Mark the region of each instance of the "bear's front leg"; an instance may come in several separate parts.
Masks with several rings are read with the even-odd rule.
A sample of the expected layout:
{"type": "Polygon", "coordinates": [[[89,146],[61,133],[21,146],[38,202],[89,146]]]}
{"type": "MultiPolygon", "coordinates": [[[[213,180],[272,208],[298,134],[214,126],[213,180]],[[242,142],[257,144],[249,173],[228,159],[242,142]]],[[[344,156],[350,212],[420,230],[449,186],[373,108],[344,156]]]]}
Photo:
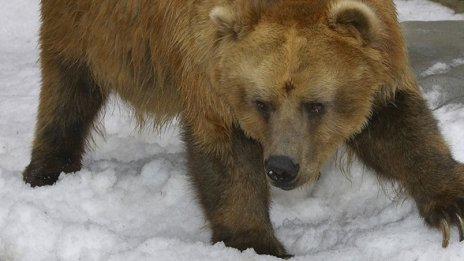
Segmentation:
{"type": "Polygon", "coordinates": [[[464,166],[453,159],[449,149],[442,137],[431,112],[428,108],[424,100],[419,93],[402,91],[397,93],[394,102],[376,108],[367,126],[362,132],[351,139],[348,143],[361,160],[368,166],[372,168],[381,176],[398,181],[415,200],[421,214],[430,226],[441,229],[443,233],[443,247],[448,246],[450,233],[450,224],[458,225],[460,241],[464,240],[464,226],[463,222],[464,210],[464,166]]]}
{"type": "Polygon", "coordinates": [[[213,230],[212,243],[223,241],[227,246],[242,250],[253,248],[257,253],[272,255],[285,258],[289,256],[280,242],[276,239],[269,216],[269,188],[264,171],[262,155],[262,150],[259,144],[245,136],[241,130],[235,129],[230,137],[230,145],[227,151],[214,152],[206,152],[204,147],[194,140],[191,130],[184,126],[184,139],[187,147],[188,169],[202,206],[213,230]]]}

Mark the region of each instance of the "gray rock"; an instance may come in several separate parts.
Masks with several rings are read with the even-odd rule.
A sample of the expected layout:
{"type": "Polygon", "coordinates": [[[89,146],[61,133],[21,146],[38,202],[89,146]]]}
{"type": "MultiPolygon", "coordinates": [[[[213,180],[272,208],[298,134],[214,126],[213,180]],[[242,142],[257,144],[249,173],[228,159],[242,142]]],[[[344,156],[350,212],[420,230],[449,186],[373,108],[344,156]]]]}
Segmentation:
{"type": "Polygon", "coordinates": [[[459,13],[460,13],[464,12],[464,0],[433,0],[431,1],[437,2],[446,6],[453,9],[454,10],[459,13]]]}
{"type": "Polygon", "coordinates": [[[407,43],[410,60],[412,66],[423,90],[429,99],[432,109],[437,108],[450,103],[464,103],[464,21],[439,21],[435,22],[408,22],[402,23],[404,35],[407,43]]]}

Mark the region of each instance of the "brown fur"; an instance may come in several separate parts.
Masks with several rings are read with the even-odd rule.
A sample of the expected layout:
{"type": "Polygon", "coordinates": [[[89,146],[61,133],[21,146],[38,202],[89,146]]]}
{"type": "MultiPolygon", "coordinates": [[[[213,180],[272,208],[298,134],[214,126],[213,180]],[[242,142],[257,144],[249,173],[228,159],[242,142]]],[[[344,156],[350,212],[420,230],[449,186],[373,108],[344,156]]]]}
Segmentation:
{"type": "Polygon", "coordinates": [[[275,237],[269,217],[269,187],[264,170],[264,161],[273,155],[290,160],[299,170],[296,180],[284,187],[289,189],[317,180],[320,168],[340,144],[347,142],[359,157],[382,176],[396,180],[415,198],[421,213],[432,226],[443,218],[442,209],[449,215],[463,210],[461,199],[464,189],[463,167],[453,160],[419,91],[408,65],[407,57],[392,1],[376,0],[355,1],[351,0],[328,1],[278,0],[185,0],[71,1],[43,0],[40,42],[43,79],[36,133],[31,162],[23,174],[25,181],[34,186],[53,184],[61,171],[72,172],[80,168],[86,140],[95,118],[109,93],[113,92],[132,105],[141,124],[148,117],[153,117],[158,127],[175,117],[181,118],[187,150],[189,172],[213,232],[212,242],[224,241],[226,245],[240,249],[253,248],[259,253],[287,257],[287,252],[275,237]]]}

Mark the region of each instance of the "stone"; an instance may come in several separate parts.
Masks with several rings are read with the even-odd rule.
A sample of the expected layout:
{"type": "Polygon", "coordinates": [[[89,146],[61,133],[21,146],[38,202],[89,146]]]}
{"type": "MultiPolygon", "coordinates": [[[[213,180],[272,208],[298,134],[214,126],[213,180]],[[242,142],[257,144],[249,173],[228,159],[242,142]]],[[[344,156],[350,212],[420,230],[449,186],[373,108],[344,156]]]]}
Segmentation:
{"type": "Polygon", "coordinates": [[[451,103],[459,103],[464,104],[464,21],[444,21],[422,22],[415,21],[402,23],[403,30],[408,49],[411,64],[414,70],[422,88],[425,93],[433,97],[430,101],[431,109],[436,109],[451,103]]]}
{"type": "Polygon", "coordinates": [[[452,9],[458,13],[460,13],[464,12],[464,0],[431,0],[438,3],[439,3],[448,7],[452,9]]]}

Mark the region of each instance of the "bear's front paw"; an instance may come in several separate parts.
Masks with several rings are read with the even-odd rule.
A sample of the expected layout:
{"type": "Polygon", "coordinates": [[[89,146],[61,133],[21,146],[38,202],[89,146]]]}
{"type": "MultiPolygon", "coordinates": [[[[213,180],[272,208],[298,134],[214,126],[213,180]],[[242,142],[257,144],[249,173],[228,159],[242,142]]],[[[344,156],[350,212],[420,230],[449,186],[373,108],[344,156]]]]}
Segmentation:
{"type": "Polygon", "coordinates": [[[439,229],[442,231],[443,235],[442,247],[446,248],[448,246],[450,239],[450,225],[456,225],[459,231],[459,241],[464,241],[464,224],[463,220],[464,210],[464,192],[463,195],[458,197],[452,200],[444,201],[448,203],[430,201],[428,204],[424,204],[420,209],[421,213],[424,217],[427,224],[431,226],[439,229]]]}
{"type": "Polygon", "coordinates": [[[23,173],[23,181],[31,185],[31,187],[41,186],[52,185],[57,181],[60,174],[60,172],[54,171],[46,171],[42,168],[33,166],[31,163],[25,170],[23,173]]]}
{"type": "Polygon", "coordinates": [[[285,259],[293,257],[292,255],[289,255],[283,246],[275,237],[275,236],[264,231],[260,230],[235,231],[231,234],[230,230],[220,229],[216,229],[213,233],[212,243],[214,243],[223,241],[226,246],[235,248],[242,251],[250,248],[254,249],[256,253],[263,255],[270,255],[285,259]]]}

